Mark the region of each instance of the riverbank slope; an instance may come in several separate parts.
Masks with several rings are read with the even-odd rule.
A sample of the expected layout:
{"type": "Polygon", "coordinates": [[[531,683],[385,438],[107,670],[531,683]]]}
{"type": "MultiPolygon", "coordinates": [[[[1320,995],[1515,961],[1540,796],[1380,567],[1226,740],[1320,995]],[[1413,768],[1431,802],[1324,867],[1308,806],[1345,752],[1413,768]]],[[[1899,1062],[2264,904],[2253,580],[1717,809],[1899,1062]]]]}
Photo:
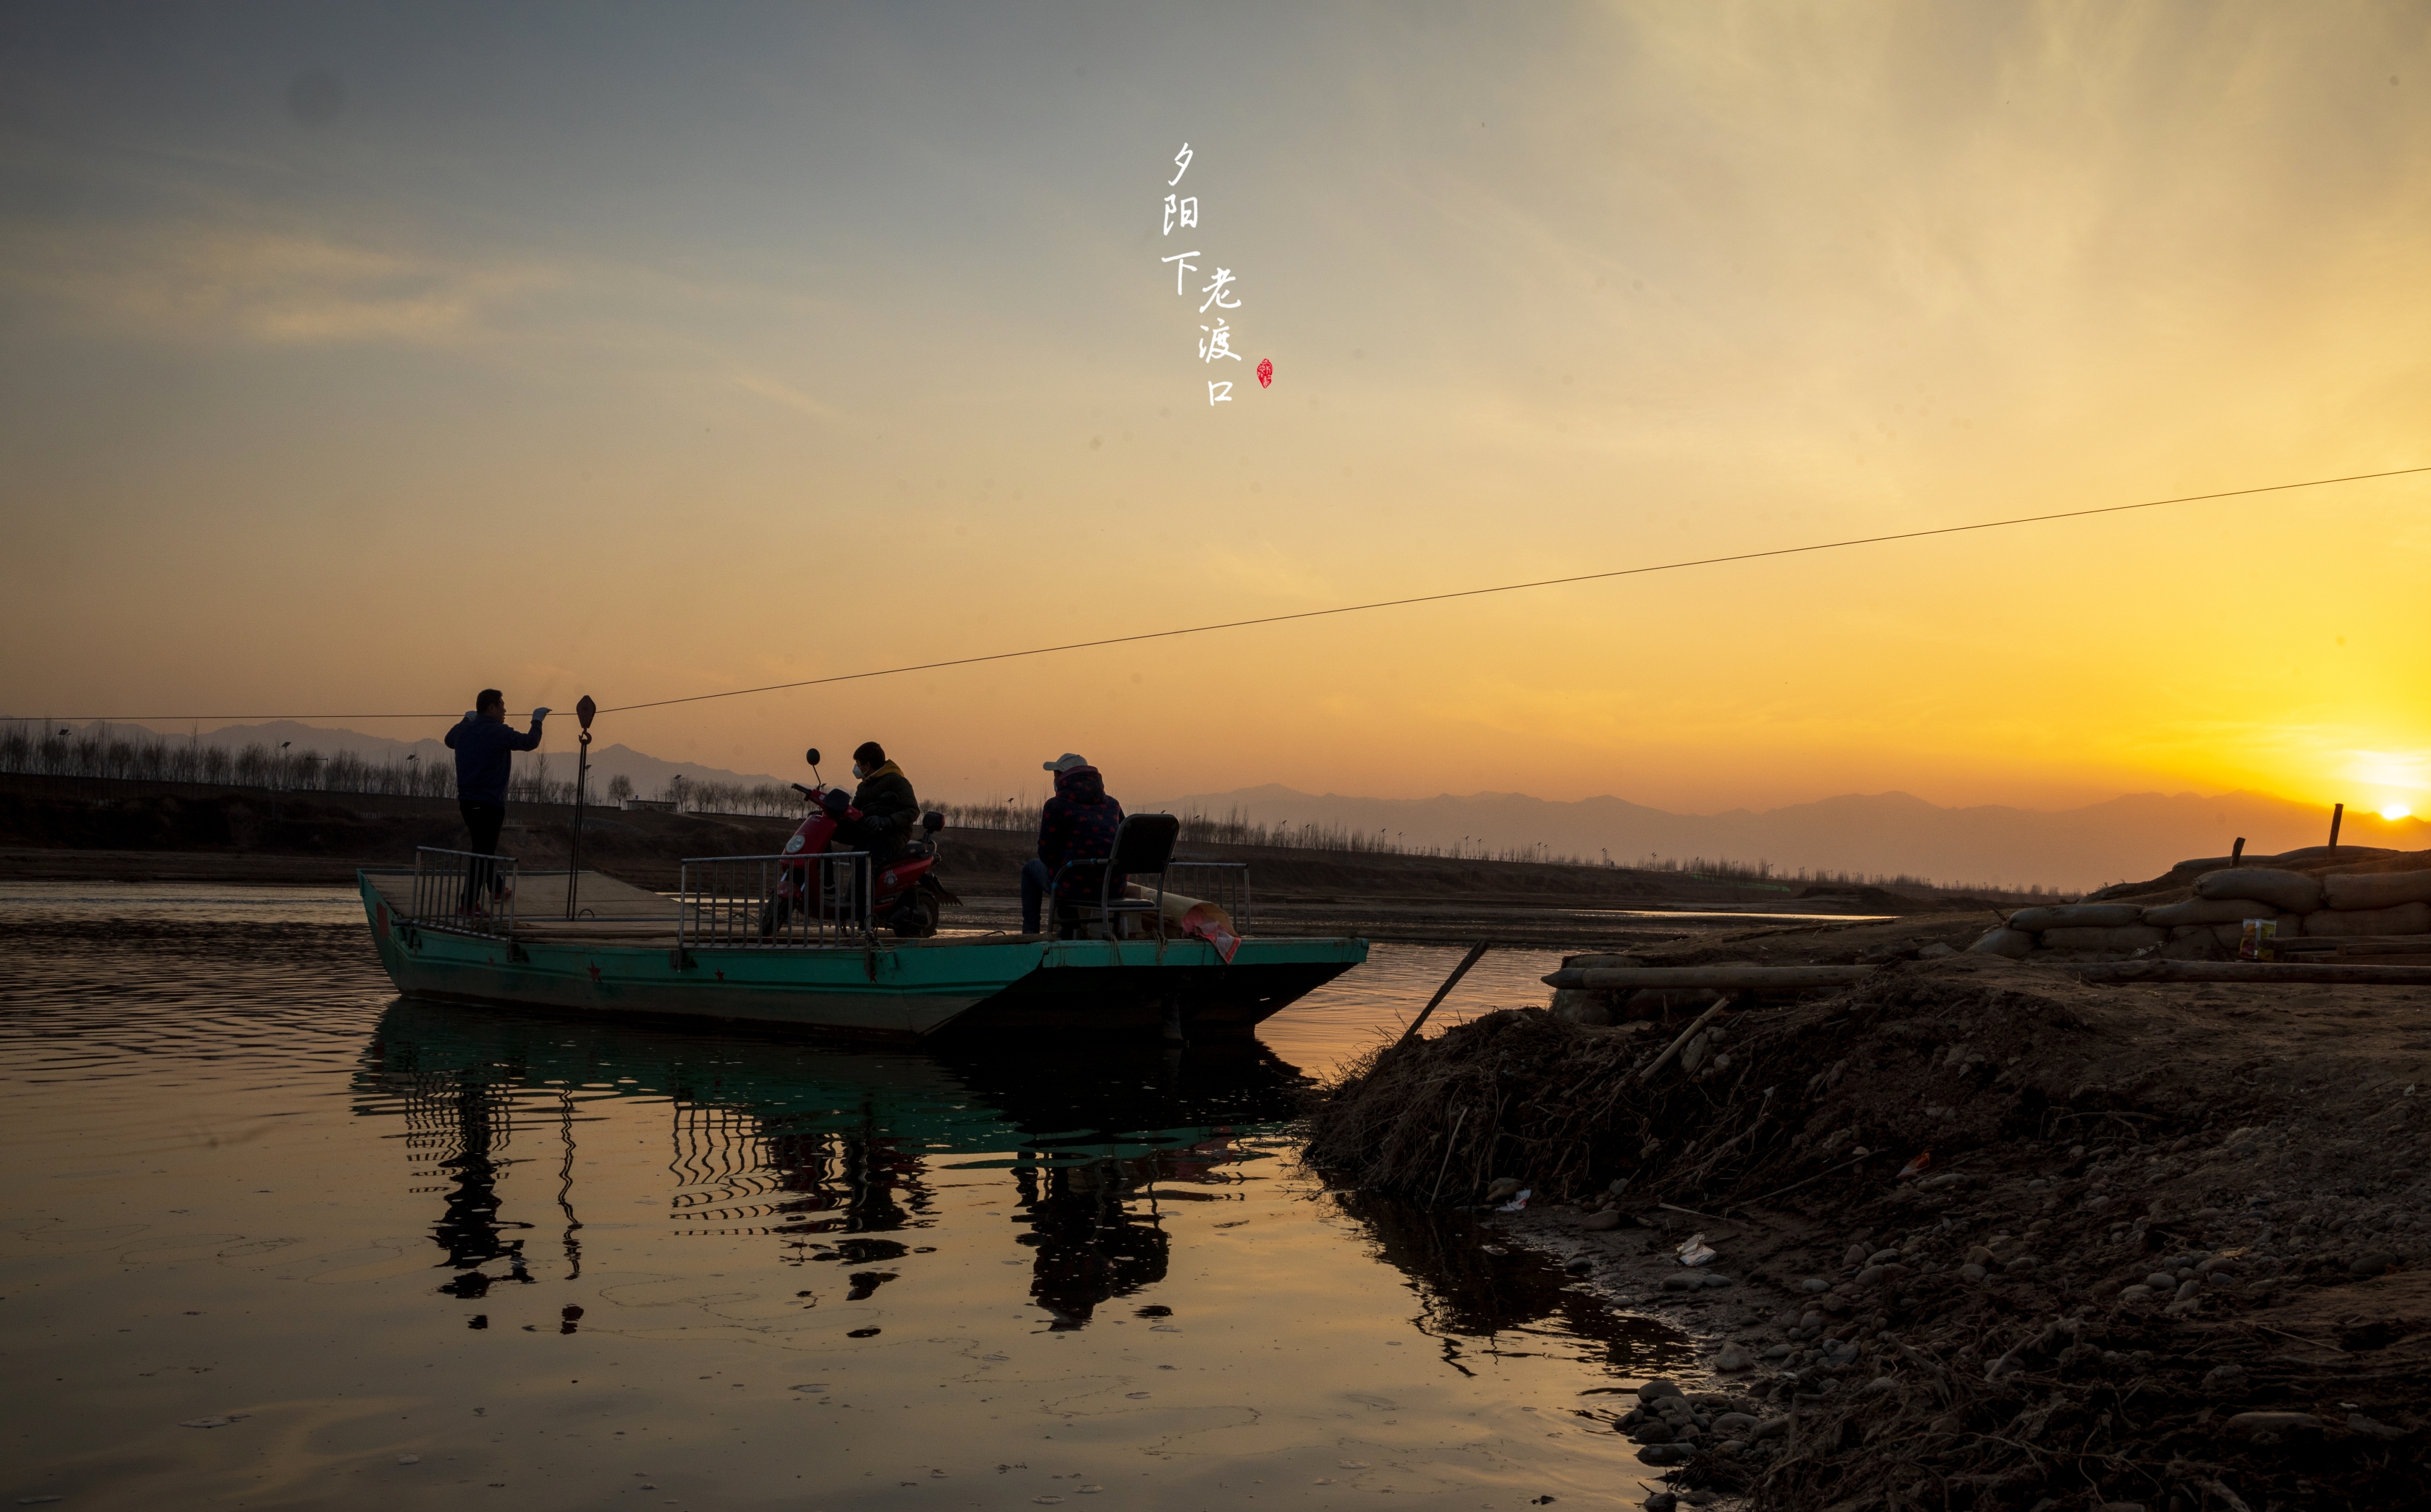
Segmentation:
{"type": "Polygon", "coordinates": [[[1647,1069],[1685,1023],[1568,1024],[1544,1010],[1504,1010],[1370,1061],[1316,1112],[1310,1157],[1344,1184],[1478,1203],[1500,1176],[1534,1193],[1524,1211],[1496,1218],[1513,1238],[1566,1255],[1615,1303],[1674,1312],[1714,1349],[1705,1381],[1752,1408],[1752,1421],[1686,1434],[1675,1422],[1640,1422],[1641,1456],[1685,1485],[1748,1490],[1761,1507],[2341,1506],[2409,1505],[2431,1478],[2431,1281],[2423,1137],[2431,1132],[2431,990],[2384,986],[2088,985],[2061,970],[1966,955],[1891,964],[1849,991],[1729,1015],[1696,1064],[1647,1069]],[[1676,1252],[1694,1234],[1719,1253],[1704,1267],[1683,1267],[1676,1252]]]}

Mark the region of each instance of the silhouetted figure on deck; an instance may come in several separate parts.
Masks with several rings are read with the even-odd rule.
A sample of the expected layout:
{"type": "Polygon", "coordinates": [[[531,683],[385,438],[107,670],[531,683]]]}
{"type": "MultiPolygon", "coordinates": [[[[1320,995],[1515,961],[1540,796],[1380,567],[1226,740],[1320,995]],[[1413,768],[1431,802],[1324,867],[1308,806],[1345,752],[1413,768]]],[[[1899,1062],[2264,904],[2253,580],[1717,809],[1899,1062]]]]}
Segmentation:
{"type": "MultiPolygon", "coordinates": [[[[545,707],[534,708],[528,731],[519,734],[507,726],[503,693],[486,688],[477,697],[477,706],[444,735],[444,745],[455,751],[461,811],[470,834],[467,849],[483,857],[495,855],[505,817],[505,804],[513,751],[536,750],[543,738],[543,721],[551,711],[545,707]]],[[[503,893],[493,864],[478,860],[470,865],[460,906],[467,913],[484,913],[489,899],[503,893]]]]}
{"type": "MultiPolygon", "coordinates": [[[[1042,933],[1044,910],[1057,903],[1079,902],[1096,898],[1104,881],[1098,869],[1082,866],[1063,874],[1066,864],[1109,857],[1124,816],[1121,805],[1105,791],[1101,774],[1081,755],[1068,752],[1042,766],[1054,775],[1054,794],[1043,807],[1036,858],[1025,864],[1020,877],[1025,934],[1042,933]]],[[[1124,882],[1119,874],[1112,880],[1112,889],[1119,897],[1124,882]]]]}
{"type": "Polygon", "coordinates": [[[882,865],[899,852],[904,843],[917,832],[922,815],[911,780],[876,741],[868,741],[854,749],[852,772],[859,781],[850,805],[861,813],[859,820],[847,820],[838,827],[836,839],[847,848],[869,852],[875,864],[882,865]]]}

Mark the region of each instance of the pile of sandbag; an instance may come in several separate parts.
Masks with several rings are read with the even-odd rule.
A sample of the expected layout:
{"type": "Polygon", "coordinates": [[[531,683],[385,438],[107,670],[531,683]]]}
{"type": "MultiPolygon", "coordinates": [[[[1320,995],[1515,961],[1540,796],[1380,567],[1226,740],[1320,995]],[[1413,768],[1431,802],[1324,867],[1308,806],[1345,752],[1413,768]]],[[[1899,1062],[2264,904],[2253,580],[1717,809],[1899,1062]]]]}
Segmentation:
{"type": "Polygon", "coordinates": [[[1970,948],[1971,951],[2020,958],[2037,949],[2128,955],[2155,947],[2163,957],[2221,960],[2234,953],[2249,921],[2269,921],[2276,937],[2431,935],[2431,870],[2315,873],[2268,866],[2232,866],[2203,872],[2193,880],[2193,897],[2152,907],[2121,901],[2039,906],[2019,910],[1970,948]]]}

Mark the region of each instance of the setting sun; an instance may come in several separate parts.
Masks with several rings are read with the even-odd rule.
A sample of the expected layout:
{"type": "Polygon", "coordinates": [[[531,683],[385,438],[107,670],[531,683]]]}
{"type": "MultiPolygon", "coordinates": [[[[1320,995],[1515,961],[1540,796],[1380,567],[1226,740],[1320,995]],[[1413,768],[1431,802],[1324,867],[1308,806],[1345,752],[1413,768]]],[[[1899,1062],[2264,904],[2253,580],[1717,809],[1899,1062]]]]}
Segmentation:
{"type": "Polygon", "coordinates": [[[2381,817],[2386,820],[2394,821],[2401,820],[2410,816],[2410,809],[2404,806],[2395,806],[2380,810],[2381,817]]]}

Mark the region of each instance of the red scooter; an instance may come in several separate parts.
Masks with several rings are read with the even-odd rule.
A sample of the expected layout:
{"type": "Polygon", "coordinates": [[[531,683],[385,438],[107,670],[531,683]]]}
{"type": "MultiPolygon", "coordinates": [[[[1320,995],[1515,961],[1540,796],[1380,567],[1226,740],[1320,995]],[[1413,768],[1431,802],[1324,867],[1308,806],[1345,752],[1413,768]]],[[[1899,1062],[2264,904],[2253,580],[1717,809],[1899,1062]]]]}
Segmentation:
{"type": "MultiPolygon", "coordinates": [[[[762,911],[759,932],[763,939],[775,937],[797,914],[839,921],[853,915],[853,867],[813,865],[828,850],[841,824],[863,817],[844,789],[816,784],[790,784],[813,806],[786,846],[774,893],[762,911]]],[[[907,841],[889,862],[869,861],[871,896],[868,917],[871,929],[885,927],[903,938],[925,938],[936,934],[941,906],[960,902],[932,875],[937,859],[935,836],[945,824],[942,813],[927,812],[922,818],[920,833],[907,841]]],[[[816,780],[820,753],[815,747],[805,753],[816,780]]]]}

